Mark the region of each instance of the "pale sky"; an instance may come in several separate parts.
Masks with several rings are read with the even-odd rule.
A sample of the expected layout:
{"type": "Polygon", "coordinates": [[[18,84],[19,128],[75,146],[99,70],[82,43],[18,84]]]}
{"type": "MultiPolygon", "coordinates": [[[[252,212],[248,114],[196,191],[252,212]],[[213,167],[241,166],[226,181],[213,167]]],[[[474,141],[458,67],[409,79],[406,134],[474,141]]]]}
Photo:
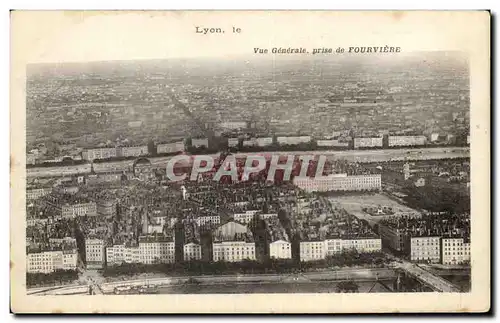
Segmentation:
{"type": "Polygon", "coordinates": [[[129,12],[112,11],[108,12],[91,11],[59,12],[17,12],[12,13],[12,46],[18,60],[27,63],[79,62],[86,61],[207,57],[221,57],[235,55],[254,55],[254,48],[291,47],[303,47],[310,50],[316,47],[331,48],[357,46],[400,46],[403,52],[419,50],[460,50],[473,51],[485,41],[471,35],[478,35],[478,30],[488,30],[489,26],[484,23],[484,12],[407,12],[403,13],[379,12],[331,12],[325,11],[307,12],[268,12],[264,11],[244,12],[227,11],[223,12],[163,12],[159,11],[129,12]],[[202,35],[195,33],[195,26],[222,28],[226,33],[202,35]],[[232,32],[233,25],[242,29],[239,35],[232,32]]]}

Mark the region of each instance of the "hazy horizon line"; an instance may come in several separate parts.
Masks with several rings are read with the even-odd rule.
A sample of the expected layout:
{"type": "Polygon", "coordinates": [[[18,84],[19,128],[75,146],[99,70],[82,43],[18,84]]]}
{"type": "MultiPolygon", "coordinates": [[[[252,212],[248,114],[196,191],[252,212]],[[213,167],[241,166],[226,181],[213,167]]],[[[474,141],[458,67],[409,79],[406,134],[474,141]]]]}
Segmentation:
{"type": "Polygon", "coordinates": [[[259,55],[237,54],[222,56],[209,56],[187,57],[155,58],[142,58],[120,59],[97,60],[79,61],[49,62],[39,62],[26,64],[27,67],[41,67],[55,65],[69,65],[100,64],[109,63],[132,62],[168,61],[185,61],[208,60],[223,60],[230,61],[235,59],[235,58],[248,61],[254,61],[259,60],[263,61],[268,60],[311,60],[324,58],[328,58],[332,59],[337,58],[353,58],[366,59],[372,57],[389,57],[393,58],[398,56],[401,57],[408,57],[425,54],[435,54],[440,53],[457,54],[466,56],[467,52],[458,50],[414,50],[395,53],[379,53],[361,54],[355,53],[333,54],[318,54],[314,55],[310,54],[277,54],[259,55]]]}

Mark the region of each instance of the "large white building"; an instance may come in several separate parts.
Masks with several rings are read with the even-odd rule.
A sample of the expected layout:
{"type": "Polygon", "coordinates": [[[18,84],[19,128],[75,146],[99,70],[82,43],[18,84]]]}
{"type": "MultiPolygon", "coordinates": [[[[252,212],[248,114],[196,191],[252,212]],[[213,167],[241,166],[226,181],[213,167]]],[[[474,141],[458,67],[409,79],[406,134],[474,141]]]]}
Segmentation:
{"type": "Polygon", "coordinates": [[[141,261],[140,249],[137,247],[128,247],[122,244],[123,245],[116,245],[106,248],[106,253],[107,265],[110,266],[115,265],[119,265],[123,263],[140,263],[141,261]]]}
{"type": "Polygon", "coordinates": [[[389,136],[388,139],[388,143],[389,147],[402,146],[418,146],[425,145],[426,143],[427,138],[424,136],[389,136]]]}
{"type": "Polygon", "coordinates": [[[255,138],[255,142],[257,146],[262,147],[268,146],[272,144],[273,142],[273,138],[271,137],[262,137],[258,138],[255,138]]]}
{"type": "Polygon", "coordinates": [[[90,239],[85,239],[85,246],[86,264],[87,268],[103,268],[106,258],[105,253],[105,248],[104,241],[101,239],[88,238],[90,239]]]}
{"type": "Polygon", "coordinates": [[[258,210],[248,210],[243,213],[235,213],[233,217],[234,220],[239,222],[247,224],[251,222],[255,214],[259,212],[258,210]]]}
{"type": "Polygon", "coordinates": [[[255,242],[235,241],[223,241],[219,242],[213,242],[213,261],[238,262],[245,260],[255,260],[255,242]]]}
{"type": "Polygon", "coordinates": [[[81,203],[70,205],[64,205],[61,207],[61,211],[62,217],[67,218],[71,218],[79,216],[96,216],[97,214],[97,206],[95,202],[90,202],[86,203],[81,203]]]}
{"type": "Polygon", "coordinates": [[[193,138],[192,141],[191,145],[194,147],[198,148],[204,146],[206,148],[208,148],[209,143],[207,138],[193,138]]]}
{"type": "Polygon", "coordinates": [[[237,147],[239,143],[239,139],[237,138],[229,138],[228,141],[228,146],[231,147],[237,147]]]}
{"type": "Polygon", "coordinates": [[[354,148],[367,148],[382,147],[383,145],[383,137],[357,137],[359,138],[354,138],[354,148]]]}
{"type": "Polygon", "coordinates": [[[197,218],[196,217],[196,222],[198,225],[199,226],[204,226],[208,224],[215,225],[216,225],[220,224],[220,216],[218,215],[213,215],[209,216],[201,216],[197,218]]]}
{"type": "Polygon", "coordinates": [[[442,238],[442,263],[448,265],[455,265],[470,262],[470,242],[465,242],[463,238],[442,238]]]}
{"type": "Polygon", "coordinates": [[[135,156],[136,157],[148,155],[148,147],[147,145],[143,145],[141,146],[127,146],[119,147],[118,150],[118,155],[121,156],[127,157],[131,157],[135,156]]]}
{"type": "Polygon", "coordinates": [[[340,141],[336,139],[333,139],[329,140],[326,139],[322,140],[317,140],[316,143],[318,147],[348,147],[349,143],[347,142],[340,142],[340,141]]]}
{"type": "Polygon", "coordinates": [[[441,237],[412,237],[410,242],[411,252],[411,261],[420,262],[424,262],[439,263],[441,259],[441,237]]]}
{"type": "Polygon", "coordinates": [[[296,145],[302,143],[308,143],[311,141],[311,137],[309,136],[289,136],[291,137],[285,136],[279,136],[281,137],[277,137],[277,140],[278,144],[283,145],[296,145]]]}
{"type": "Polygon", "coordinates": [[[175,245],[173,241],[161,238],[147,237],[140,237],[139,244],[140,262],[145,264],[166,263],[175,263],[175,245]]]}
{"type": "Polygon", "coordinates": [[[32,188],[26,190],[26,196],[27,200],[32,200],[37,199],[44,196],[49,195],[52,190],[52,188],[32,188]]]}
{"type": "Polygon", "coordinates": [[[342,240],[340,239],[327,239],[324,241],[325,245],[325,251],[327,256],[332,256],[336,254],[341,253],[343,249],[342,240]]]}
{"type": "Polygon", "coordinates": [[[78,262],[78,254],[75,248],[72,250],[44,251],[43,252],[29,253],[27,255],[27,273],[51,273],[57,270],[76,270],[78,262]]]}
{"type": "Polygon", "coordinates": [[[246,140],[243,140],[242,145],[244,147],[252,147],[257,145],[255,141],[255,139],[250,139],[246,140]]]}
{"type": "Polygon", "coordinates": [[[290,259],[292,258],[291,247],[291,243],[287,241],[283,240],[276,240],[278,241],[271,242],[269,245],[269,256],[272,260],[272,258],[279,259],[290,259]]]}
{"type": "Polygon", "coordinates": [[[351,250],[353,249],[361,253],[376,252],[382,250],[382,243],[380,238],[357,238],[353,239],[342,239],[342,250],[351,250]]]}
{"type": "Polygon", "coordinates": [[[300,241],[300,261],[312,261],[316,260],[325,259],[326,255],[325,241],[300,241]]]}
{"type": "Polygon", "coordinates": [[[317,191],[321,192],[328,191],[351,191],[374,190],[381,190],[381,174],[361,175],[347,176],[347,174],[333,174],[333,175],[310,178],[312,177],[296,177],[292,180],[294,184],[307,192],[313,192],[317,191]]]}
{"type": "Polygon", "coordinates": [[[196,260],[201,260],[202,256],[201,245],[197,243],[191,242],[186,244],[185,244],[183,248],[184,259],[185,261],[196,260]]]}
{"type": "Polygon", "coordinates": [[[97,159],[104,159],[113,157],[117,157],[117,149],[114,147],[101,147],[99,148],[94,148],[86,150],[82,152],[82,158],[86,160],[91,161],[97,159]]]}
{"type": "Polygon", "coordinates": [[[170,153],[181,152],[185,150],[184,142],[182,141],[178,141],[180,142],[168,143],[158,144],[157,147],[157,152],[158,154],[165,153],[170,153]]]}

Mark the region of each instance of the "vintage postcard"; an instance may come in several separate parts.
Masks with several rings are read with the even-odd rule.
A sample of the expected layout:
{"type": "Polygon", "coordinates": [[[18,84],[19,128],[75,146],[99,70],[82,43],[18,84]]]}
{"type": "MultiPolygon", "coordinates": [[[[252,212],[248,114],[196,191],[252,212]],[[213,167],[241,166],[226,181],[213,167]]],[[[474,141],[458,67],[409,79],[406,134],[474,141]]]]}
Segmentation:
{"type": "Polygon", "coordinates": [[[384,313],[407,312],[487,312],[490,308],[490,16],[487,11],[343,11],[12,11],[11,16],[11,310],[16,313],[384,313]]]}

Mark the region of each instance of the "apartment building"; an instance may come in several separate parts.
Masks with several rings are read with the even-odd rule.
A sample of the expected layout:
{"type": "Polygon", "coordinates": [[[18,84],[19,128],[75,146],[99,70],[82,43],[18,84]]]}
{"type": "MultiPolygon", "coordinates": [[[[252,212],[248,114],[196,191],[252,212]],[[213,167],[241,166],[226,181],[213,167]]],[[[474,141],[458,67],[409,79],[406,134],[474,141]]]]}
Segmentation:
{"type": "Polygon", "coordinates": [[[235,221],[237,221],[245,224],[249,224],[252,220],[255,214],[259,212],[258,210],[248,210],[243,213],[235,213],[233,217],[235,221]]]}
{"type": "Polygon", "coordinates": [[[350,239],[342,239],[342,250],[355,250],[361,253],[377,252],[382,250],[382,242],[380,238],[354,238],[350,239]]]}
{"type": "Polygon", "coordinates": [[[270,146],[273,142],[273,138],[271,137],[261,137],[259,138],[255,138],[255,142],[256,146],[263,147],[270,146]]]}
{"type": "Polygon", "coordinates": [[[426,143],[427,138],[424,136],[389,136],[388,139],[388,143],[389,147],[402,146],[418,146],[425,145],[426,143]]]}
{"type": "Polygon", "coordinates": [[[141,263],[141,258],[140,249],[137,247],[129,247],[123,244],[121,245],[116,245],[106,248],[106,255],[107,265],[110,266],[115,265],[119,265],[123,263],[141,263]]]}
{"type": "Polygon", "coordinates": [[[338,253],[341,253],[343,249],[342,239],[327,239],[324,241],[325,245],[325,251],[327,256],[332,256],[338,253]]]}
{"type": "Polygon", "coordinates": [[[140,262],[145,264],[166,263],[175,263],[175,245],[173,240],[162,238],[164,237],[139,237],[139,244],[140,262]]]}
{"type": "Polygon", "coordinates": [[[27,254],[27,273],[51,273],[57,270],[76,270],[78,262],[78,254],[76,249],[68,250],[46,251],[30,253],[27,254]]]}
{"type": "Polygon", "coordinates": [[[97,206],[95,202],[89,202],[85,203],[81,203],[70,205],[69,204],[61,206],[61,211],[62,217],[66,218],[70,218],[80,216],[96,216],[97,214],[97,206]]]}
{"type": "Polygon", "coordinates": [[[220,223],[220,216],[218,215],[215,215],[211,216],[201,216],[197,218],[195,220],[198,226],[213,225],[219,225],[220,223]]]}
{"type": "Polygon", "coordinates": [[[311,261],[323,259],[326,257],[326,250],[324,241],[301,241],[300,244],[300,260],[303,261],[311,261]]]}
{"type": "Polygon", "coordinates": [[[104,266],[106,258],[105,247],[104,241],[101,239],[93,238],[85,239],[85,252],[86,264],[87,268],[101,268],[104,266]]]}
{"type": "Polygon", "coordinates": [[[129,157],[134,157],[145,156],[149,154],[147,145],[142,145],[140,146],[126,146],[118,147],[117,150],[117,154],[118,156],[129,157]]]}
{"type": "Polygon", "coordinates": [[[239,139],[237,138],[229,138],[228,141],[228,147],[237,147],[239,143],[239,139]]]}
{"type": "Polygon", "coordinates": [[[255,242],[237,241],[223,241],[219,242],[213,242],[213,261],[238,262],[245,260],[255,260],[255,242]]]}
{"type": "Polygon", "coordinates": [[[191,242],[186,244],[183,247],[184,259],[185,261],[196,260],[201,260],[202,256],[201,245],[197,243],[191,242]]]}
{"type": "Polygon", "coordinates": [[[34,200],[40,198],[49,194],[52,192],[52,188],[32,188],[26,190],[26,196],[27,200],[34,200]]]}
{"type": "Polygon", "coordinates": [[[311,142],[311,137],[309,136],[279,136],[281,137],[277,137],[277,140],[278,144],[283,145],[295,145],[303,143],[307,143],[311,142]]]}
{"type": "Polygon", "coordinates": [[[178,141],[180,142],[158,144],[157,147],[156,145],[158,155],[159,154],[166,153],[170,153],[183,152],[185,149],[184,142],[182,141],[178,141]]]}
{"type": "Polygon", "coordinates": [[[208,148],[209,145],[208,140],[207,138],[193,138],[191,143],[192,147],[198,148],[203,147],[208,148]]]}
{"type": "Polygon", "coordinates": [[[356,137],[358,138],[354,138],[354,147],[355,149],[362,148],[379,148],[383,146],[383,137],[356,137]]]}
{"type": "Polygon", "coordinates": [[[279,259],[290,259],[292,258],[291,247],[291,243],[287,241],[283,240],[276,240],[278,241],[271,242],[269,245],[269,256],[272,260],[272,258],[279,259]]]}
{"type": "Polygon", "coordinates": [[[411,248],[411,261],[419,262],[423,262],[438,263],[441,261],[441,237],[434,236],[430,237],[412,237],[410,242],[411,248]]]}
{"type": "Polygon", "coordinates": [[[382,241],[382,245],[391,249],[395,251],[401,252],[405,254],[409,253],[411,248],[410,245],[410,239],[404,228],[398,228],[392,227],[388,225],[379,224],[379,233],[381,237],[382,241]]]}
{"type": "Polygon", "coordinates": [[[313,192],[320,191],[318,192],[333,191],[351,191],[374,190],[381,190],[381,175],[379,174],[346,176],[348,174],[333,174],[328,176],[314,177],[296,177],[292,180],[294,184],[307,192],[313,192]]]}
{"type": "Polygon", "coordinates": [[[470,262],[471,257],[470,250],[470,242],[466,242],[463,238],[442,238],[442,264],[449,265],[456,265],[465,263],[470,262]]]}
{"type": "Polygon", "coordinates": [[[82,158],[85,160],[92,161],[96,159],[104,159],[108,158],[117,157],[118,156],[117,149],[116,147],[102,147],[98,148],[93,148],[85,150],[82,153],[82,158]]]}

